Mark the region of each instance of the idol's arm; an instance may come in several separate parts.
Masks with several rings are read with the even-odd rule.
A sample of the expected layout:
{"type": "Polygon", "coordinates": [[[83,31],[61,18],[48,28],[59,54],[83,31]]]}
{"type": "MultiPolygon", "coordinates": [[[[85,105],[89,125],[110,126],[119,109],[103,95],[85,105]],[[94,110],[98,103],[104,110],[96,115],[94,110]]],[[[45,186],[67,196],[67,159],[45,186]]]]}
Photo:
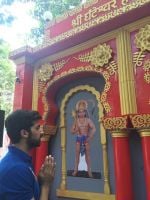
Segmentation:
{"type": "Polygon", "coordinates": [[[88,124],[90,129],[89,132],[88,137],[89,135],[88,141],[90,141],[93,137],[96,131],[96,128],[94,124],[91,119],[88,119],[88,124]]]}
{"type": "Polygon", "coordinates": [[[78,134],[79,130],[78,131],[77,121],[75,120],[71,128],[71,133],[74,134],[78,134]]]}

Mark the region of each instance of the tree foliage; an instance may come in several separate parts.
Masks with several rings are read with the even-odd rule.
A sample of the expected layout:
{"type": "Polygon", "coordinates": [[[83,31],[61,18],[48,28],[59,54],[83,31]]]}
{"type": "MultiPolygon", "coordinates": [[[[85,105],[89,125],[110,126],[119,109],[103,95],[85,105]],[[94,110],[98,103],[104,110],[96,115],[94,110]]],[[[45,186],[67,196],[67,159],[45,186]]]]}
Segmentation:
{"type": "Polygon", "coordinates": [[[0,40],[0,109],[2,109],[6,111],[6,116],[12,109],[12,103],[13,105],[12,98],[13,100],[12,95],[14,90],[15,76],[15,69],[12,62],[9,59],[9,47],[7,43],[2,40],[0,40]]]}
{"type": "Polygon", "coordinates": [[[82,0],[49,0],[43,1],[39,0],[35,0],[35,7],[33,13],[33,17],[38,20],[39,24],[39,27],[37,28],[32,29],[31,33],[31,37],[36,43],[37,44],[41,43],[44,32],[44,28],[46,23],[46,19],[45,21],[44,16],[45,12],[49,11],[52,15],[54,19],[57,16],[62,14],[72,8],[81,4],[82,0]]]}
{"type": "Polygon", "coordinates": [[[0,3],[0,25],[4,24],[7,25],[11,24],[13,22],[14,18],[15,17],[10,14],[11,13],[6,12],[6,7],[11,5],[15,0],[1,0],[0,3]]]}

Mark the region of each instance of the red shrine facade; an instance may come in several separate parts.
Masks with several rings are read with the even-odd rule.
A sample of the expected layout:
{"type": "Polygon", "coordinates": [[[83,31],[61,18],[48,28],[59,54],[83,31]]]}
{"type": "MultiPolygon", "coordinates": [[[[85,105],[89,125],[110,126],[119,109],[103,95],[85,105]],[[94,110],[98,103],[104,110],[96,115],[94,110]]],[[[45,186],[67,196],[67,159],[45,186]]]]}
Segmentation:
{"type": "MultiPolygon", "coordinates": [[[[40,167],[51,146],[55,149],[56,155],[60,149],[60,156],[58,160],[60,167],[56,172],[56,178],[60,174],[58,184],[55,188],[56,193],[54,199],[58,197],[79,199],[108,200],[145,200],[150,200],[150,19],[149,15],[150,11],[150,2],[147,0],[93,0],[65,13],[46,25],[43,44],[33,48],[26,46],[11,53],[11,58],[17,65],[16,75],[19,79],[15,86],[14,109],[31,109],[38,110],[42,116],[41,124],[44,134],[40,147],[33,152],[34,165],[37,174],[40,167]],[[87,92],[95,98],[98,119],[96,123],[99,128],[99,146],[101,150],[101,155],[96,156],[102,164],[102,186],[95,185],[102,188],[98,190],[75,189],[71,182],[75,182],[77,178],[68,179],[67,174],[69,154],[66,154],[69,143],[67,132],[67,127],[69,123],[69,117],[67,117],[67,107],[70,101],[75,102],[75,94],[79,97],[81,92],[84,98],[87,92]],[[138,142],[141,155],[143,175],[139,179],[139,183],[134,175],[134,171],[139,164],[134,163],[134,159],[137,155],[136,146],[138,142]],[[112,158],[113,165],[114,181],[115,182],[111,183],[110,163],[112,158]],[[55,145],[58,136],[61,139],[56,149],[55,145]],[[112,156],[109,156],[109,145],[112,146],[112,156]],[[134,143],[135,147],[132,151],[129,143],[134,143]],[[142,184],[146,187],[144,195],[142,193],[142,184]],[[139,189],[136,188],[135,184],[139,184],[139,189]],[[111,142],[108,142],[108,134],[109,136],[111,142]],[[132,136],[136,138],[131,142],[132,136]],[[142,197],[136,197],[139,193],[142,197]]],[[[95,183],[90,182],[91,186],[95,183]]]]}

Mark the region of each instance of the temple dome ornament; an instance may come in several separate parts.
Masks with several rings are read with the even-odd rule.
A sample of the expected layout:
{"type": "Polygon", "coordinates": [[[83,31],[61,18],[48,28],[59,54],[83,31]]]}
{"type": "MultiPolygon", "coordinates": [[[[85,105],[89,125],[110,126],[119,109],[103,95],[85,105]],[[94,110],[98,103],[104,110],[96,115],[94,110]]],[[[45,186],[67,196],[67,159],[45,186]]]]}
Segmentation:
{"type": "Polygon", "coordinates": [[[143,28],[141,28],[139,32],[136,34],[135,39],[135,43],[137,47],[138,48],[142,51],[150,51],[150,25],[148,24],[143,28]]]}
{"type": "Polygon", "coordinates": [[[103,67],[106,63],[107,65],[109,61],[112,56],[111,53],[112,55],[112,50],[109,45],[108,45],[104,43],[103,45],[99,45],[92,50],[94,51],[91,51],[90,56],[90,58],[91,64],[95,66],[96,67],[103,67]]]}
{"type": "Polygon", "coordinates": [[[50,78],[53,74],[54,69],[53,68],[51,64],[45,63],[47,64],[41,65],[43,66],[39,69],[38,73],[38,77],[40,81],[44,82],[50,79],[50,78]]]}

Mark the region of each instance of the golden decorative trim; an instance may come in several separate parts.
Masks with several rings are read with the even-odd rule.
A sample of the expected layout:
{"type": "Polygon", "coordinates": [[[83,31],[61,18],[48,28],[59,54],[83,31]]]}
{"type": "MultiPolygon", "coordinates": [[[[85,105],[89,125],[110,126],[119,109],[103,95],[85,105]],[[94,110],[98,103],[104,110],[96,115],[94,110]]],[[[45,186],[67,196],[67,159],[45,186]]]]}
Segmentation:
{"type": "Polygon", "coordinates": [[[58,197],[67,197],[65,198],[69,197],[68,198],[87,200],[115,200],[115,195],[110,195],[99,193],[83,192],[79,191],[67,190],[56,189],[58,190],[56,192],[58,197]]]}
{"type": "Polygon", "coordinates": [[[126,5],[129,1],[130,0],[123,0],[121,1],[122,5],[126,5]]]}
{"type": "MultiPolygon", "coordinates": [[[[66,50],[64,50],[55,54],[51,55],[37,61],[36,66],[37,67],[39,67],[43,62],[43,64],[47,62],[53,62],[58,59],[63,59],[64,57],[72,55],[78,52],[86,50],[87,48],[91,48],[99,43],[100,40],[102,44],[108,41],[117,37],[118,33],[120,30],[120,28],[119,28],[103,35],[96,37],[90,40],[75,46],[66,50]]],[[[135,31],[135,30],[140,28],[146,25],[150,21],[150,17],[145,17],[147,18],[144,18],[122,27],[125,30],[131,31],[135,31]]]]}
{"type": "Polygon", "coordinates": [[[53,68],[51,64],[47,63],[43,65],[42,65],[40,69],[38,71],[38,77],[40,81],[44,82],[50,79],[53,74],[54,69],[53,68]]]}
{"type": "Polygon", "coordinates": [[[45,95],[42,96],[42,100],[44,107],[44,112],[42,116],[42,119],[45,120],[48,112],[49,110],[49,108],[47,100],[45,95]]]}
{"type": "Polygon", "coordinates": [[[124,131],[120,130],[121,131],[112,131],[112,134],[111,134],[113,138],[123,138],[128,137],[128,133],[124,131]]]}
{"type": "Polygon", "coordinates": [[[107,67],[106,68],[110,76],[114,75],[115,74],[116,76],[118,68],[116,62],[115,61],[111,61],[107,67]]]}
{"type": "MultiPolygon", "coordinates": [[[[73,68],[67,71],[65,71],[60,74],[56,76],[51,80],[49,81],[43,91],[43,96],[46,96],[46,94],[48,90],[48,88],[52,85],[57,81],[58,81],[58,80],[70,75],[71,74],[82,72],[89,71],[95,72],[103,75],[104,78],[106,83],[104,89],[103,93],[101,94],[107,96],[107,92],[109,91],[111,87],[111,83],[109,81],[110,76],[108,72],[106,71],[103,72],[102,69],[100,69],[90,66],[80,66],[82,67],[73,68]]],[[[107,100],[103,98],[102,101],[101,101],[105,109],[106,113],[110,112],[111,110],[111,108],[108,102],[105,101],[107,100]]]]}
{"type": "Polygon", "coordinates": [[[103,67],[106,63],[107,65],[109,61],[112,56],[111,53],[112,55],[112,50],[109,45],[104,44],[102,45],[100,44],[91,51],[90,58],[91,64],[95,66],[96,67],[103,67]]]}
{"type": "Polygon", "coordinates": [[[144,72],[145,70],[144,78],[146,82],[146,83],[150,84],[150,59],[146,59],[148,60],[145,60],[143,67],[144,72]]]}
{"type": "Polygon", "coordinates": [[[117,73],[117,65],[115,61],[110,61],[112,62],[108,63],[111,56],[112,50],[109,45],[103,44],[104,45],[99,45],[96,47],[91,51],[84,54],[80,54],[77,59],[81,61],[82,62],[91,62],[96,68],[98,67],[102,67],[106,64],[108,64],[105,69],[107,70],[105,71],[104,71],[100,69],[101,74],[102,74],[105,79],[106,82],[104,90],[102,94],[101,101],[106,112],[107,113],[109,113],[111,110],[111,108],[108,102],[106,102],[107,98],[107,92],[109,91],[111,84],[109,81],[110,76],[118,74],[117,73]]]}
{"type": "Polygon", "coordinates": [[[33,110],[37,110],[38,108],[38,80],[37,69],[36,71],[34,67],[33,80],[33,88],[32,92],[33,90],[32,95],[32,108],[33,110]]]}
{"type": "Polygon", "coordinates": [[[108,102],[106,102],[107,98],[107,93],[110,88],[111,84],[109,81],[110,76],[118,74],[117,73],[117,65],[115,61],[111,61],[109,64],[109,61],[111,57],[112,50],[109,45],[103,44],[104,45],[99,45],[94,48],[93,49],[92,51],[82,54],[79,55],[78,58],[74,58],[79,60],[82,62],[91,62],[96,68],[100,68],[100,71],[103,76],[104,77],[106,82],[104,90],[102,94],[101,101],[105,110],[106,110],[106,113],[109,113],[111,110],[111,108],[108,102]],[[101,67],[104,67],[105,64],[107,64],[107,66],[105,66],[105,69],[106,71],[101,70],[101,67]]]}
{"type": "MultiPolygon", "coordinates": [[[[61,181],[60,188],[61,190],[65,190],[66,188],[66,174],[67,176],[66,169],[66,127],[61,125],[60,123],[61,133],[61,144],[62,160],[61,175],[61,181]]],[[[63,115],[64,120],[65,120],[65,116],[63,115]]],[[[62,117],[61,113],[60,114],[62,117]]]]}
{"type": "Polygon", "coordinates": [[[69,59],[65,60],[64,59],[60,60],[60,61],[53,64],[52,63],[52,67],[53,67],[55,71],[57,71],[63,68],[65,64],[69,61],[69,59]]]}
{"type": "Polygon", "coordinates": [[[150,128],[148,129],[142,129],[138,130],[139,133],[141,137],[150,137],[150,128]]]}
{"type": "Polygon", "coordinates": [[[136,46],[140,51],[135,52],[133,58],[133,60],[134,64],[135,62],[134,67],[136,71],[136,67],[141,67],[143,64],[143,70],[145,71],[144,76],[144,78],[145,82],[149,84],[150,82],[150,59],[147,59],[145,62],[144,59],[145,58],[147,53],[145,52],[150,51],[150,25],[148,24],[145,25],[145,26],[141,28],[137,34],[135,36],[135,44],[136,46]],[[144,65],[143,63],[144,60],[144,65]]]}
{"type": "MultiPolygon", "coordinates": [[[[81,44],[77,45],[76,46],[52,55],[47,57],[43,59],[40,59],[40,64],[42,60],[42,62],[45,63],[45,59],[46,61],[49,57],[51,62],[58,59],[63,58],[65,56],[70,55],[79,51],[80,49],[80,51],[98,44],[100,42],[98,41],[104,42],[109,40],[115,38],[117,33],[118,33],[120,29],[121,28],[117,29],[105,34],[94,38],[81,44]]],[[[144,18],[143,18],[127,25],[123,26],[124,29],[130,31],[130,32],[140,28],[149,23],[150,19],[150,17],[146,17],[144,18]]],[[[16,50],[15,49],[12,53],[11,51],[10,57],[12,57],[22,52],[21,48],[20,48],[16,50]]],[[[17,62],[18,58],[17,59],[14,59],[16,63],[17,62]]],[[[36,65],[40,66],[39,65],[39,60],[36,65]]],[[[33,53],[33,49],[30,47],[32,49],[31,53],[33,53]]]]}
{"type": "Polygon", "coordinates": [[[102,119],[103,124],[105,129],[112,130],[118,130],[127,128],[127,116],[122,116],[124,117],[111,117],[102,119]]]}
{"type": "MultiPolygon", "coordinates": [[[[49,40],[45,43],[39,46],[34,48],[33,51],[34,52],[38,51],[40,49],[44,48],[48,46],[50,46],[60,41],[70,37],[81,32],[89,29],[90,28],[94,27],[99,24],[101,24],[114,18],[121,15],[121,14],[125,13],[134,9],[142,6],[147,3],[149,3],[149,0],[136,0],[132,2],[130,2],[128,3],[119,8],[115,9],[114,10],[107,13],[102,16],[99,16],[95,18],[81,24],[81,25],[74,28],[55,37],[49,40]]],[[[114,8],[116,4],[116,0],[111,0],[111,1],[107,3],[111,4],[108,6],[112,6],[113,4],[114,8]]],[[[105,6],[107,5],[102,5],[105,6]]]]}
{"type": "Polygon", "coordinates": [[[144,79],[149,85],[150,83],[150,73],[148,72],[147,71],[144,75],[144,79]]]}
{"type": "MultiPolygon", "coordinates": [[[[96,99],[98,103],[98,110],[99,118],[103,117],[103,108],[100,101],[100,93],[93,88],[93,87],[86,85],[82,85],[84,86],[78,86],[72,89],[67,93],[62,101],[60,109],[60,120],[61,136],[61,140],[62,158],[62,177],[60,186],[60,190],[57,191],[62,191],[66,192],[67,191],[66,188],[66,126],[65,113],[66,105],[69,100],[72,96],[74,94],[81,91],[87,91],[95,95],[96,99]]],[[[103,155],[104,173],[104,193],[106,194],[110,194],[109,176],[108,169],[108,155],[106,145],[106,132],[104,128],[102,123],[100,123],[100,134],[101,142],[103,149],[103,155]]],[[[92,198],[93,197],[92,194],[94,193],[89,193],[89,195],[88,199],[92,198]]],[[[85,199],[85,196],[82,196],[82,199],[85,199]]],[[[78,192],[75,193],[78,194],[78,192]]],[[[60,195],[63,196],[63,194],[60,195]]]]}
{"type": "Polygon", "coordinates": [[[136,115],[130,115],[130,117],[132,124],[134,128],[147,128],[145,129],[150,128],[150,114],[138,114],[136,115]]]}
{"type": "MultiPolygon", "coordinates": [[[[37,67],[42,64],[40,63],[50,62],[54,62],[56,60],[61,58],[62,60],[65,57],[72,55],[85,50],[88,48],[92,48],[98,44],[100,40],[102,44],[103,43],[104,43],[110,40],[115,38],[118,32],[118,30],[114,30],[110,32],[100,36],[98,36],[90,40],[70,48],[49,56],[38,61],[36,64],[37,67]]],[[[78,59],[77,57],[76,59],[78,59]]],[[[84,56],[84,53],[83,54],[84,56]]]]}
{"type": "Polygon", "coordinates": [[[43,141],[47,141],[48,142],[51,136],[56,134],[57,128],[56,126],[48,125],[41,125],[41,129],[43,130],[43,135],[41,139],[43,141]]]}
{"type": "Polygon", "coordinates": [[[54,69],[53,68],[51,64],[47,63],[46,63],[42,65],[41,68],[38,69],[38,84],[39,92],[42,92],[43,89],[46,81],[50,79],[53,74],[54,69]]]}
{"type": "Polygon", "coordinates": [[[38,76],[39,82],[38,80],[39,91],[40,93],[43,89],[45,84],[53,75],[54,71],[58,71],[59,70],[67,63],[69,59],[65,60],[62,60],[53,64],[49,63],[46,63],[41,66],[38,70],[38,76]]]}
{"type": "Polygon", "coordinates": [[[105,67],[109,73],[111,75],[116,74],[117,69],[117,65],[115,61],[111,61],[109,64],[109,60],[112,58],[111,53],[112,55],[112,50],[108,44],[107,46],[104,42],[104,44],[100,44],[93,48],[94,49],[90,51],[79,55],[77,59],[75,56],[75,59],[79,60],[81,62],[90,62],[91,64],[92,65],[98,68],[103,67],[105,67]],[[110,65],[105,65],[108,64],[110,65]]]}
{"type": "Polygon", "coordinates": [[[145,53],[144,55],[143,51],[138,51],[140,52],[136,52],[133,54],[133,58],[134,68],[136,72],[136,67],[138,67],[142,66],[143,61],[145,57],[145,53]]]}
{"type": "Polygon", "coordinates": [[[42,92],[45,86],[45,82],[38,80],[38,91],[39,93],[42,92]]]}
{"type": "Polygon", "coordinates": [[[137,113],[137,109],[136,96],[135,88],[134,71],[133,69],[132,60],[131,45],[130,36],[129,32],[123,29],[119,32],[117,39],[117,43],[118,61],[118,67],[119,85],[120,95],[121,109],[121,113],[122,115],[126,114],[137,113]]]}
{"type": "MultiPolygon", "coordinates": [[[[58,16],[52,21],[48,23],[47,27],[51,27],[52,26],[56,23],[59,23],[64,20],[70,16],[73,16],[77,14],[83,10],[86,9],[95,4],[98,3],[98,0],[91,0],[87,2],[82,5],[80,5],[71,10],[70,10],[67,12],[59,16],[58,16]]],[[[94,10],[95,6],[91,11],[91,15],[95,17],[94,15],[97,10],[98,11],[99,12],[104,11],[108,11],[112,9],[112,8],[116,8],[117,7],[116,2],[116,0],[111,0],[113,1],[110,1],[104,4],[99,6],[99,8],[98,6],[96,11],[95,9],[94,10]]],[[[131,2],[128,1],[130,0],[122,0],[122,2],[121,2],[123,6],[119,11],[120,11],[120,15],[121,13],[121,9],[122,11],[123,13],[128,11],[129,10],[138,7],[136,6],[141,6],[149,1],[138,1],[139,5],[133,5],[138,3],[136,1],[131,4],[134,4],[130,6],[131,2]]],[[[84,17],[87,17],[85,16],[89,13],[87,13],[86,12],[84,17]]],[[[81,13],[79,15],[80,17],[81,13]]],[[[109,16],[109,13],[108,14],[109,16]]]]}
{"type": "Polygon", "coordinates": [[[145,27],[141,28],[137,34],[136,33],[135,39],[135,43],[138,49],[139,48],[142,52],[148,50],[146,51],[150,51],[150,24],[147,24],[145,27]]]}
{"type": "Polygon", "coordinates": [[[56,126],[48,125],[41,125],[41,127],[40,127],[42,131],[42,135],[43,133],[41,140],[42,141],[49,141],[49,140],[51,136],[56,134],[57,127],[56,126]]]}
{"type": "Polygon", "coordinates": [[[90,62],[91,60],[91,51],[88,52],[84,53],[83,53],[78,56],[78,58],[75,57],[75,59],[79,60],[81,62],[90,62]]]}
{"type": "MultiPolygon", "coordinates": [[[[103,157],[103,161],[104,175],[104,194],[110,195],[110,186],[108,180],[109,182],[109,168],[108,159],[107,144],[102,144],[102,149],[103,157]]],[[[105,135],[106,133],[104,128],[103,126],[101,130],[104,129],[105,135]]]]}
{"type": "Polygon", "coordinates": [[[143,67],[144,71],[149,72],[150,70],[150,59],[146,59],[148,60],[145,60],[144,65],[143,67]]]}
{"type": "Polygon", "coordinates": [[[103,67],[106,63],[107,65],[109,61],[112,56],[111,57],[112,51],[112,50],[109,45],[104,44],[100,45],[102,44],[98,45],[97,47],[93,48],[93,49],[90,54],[90,60],[91,64],[95,66],[96,67],[103,67]]]}

